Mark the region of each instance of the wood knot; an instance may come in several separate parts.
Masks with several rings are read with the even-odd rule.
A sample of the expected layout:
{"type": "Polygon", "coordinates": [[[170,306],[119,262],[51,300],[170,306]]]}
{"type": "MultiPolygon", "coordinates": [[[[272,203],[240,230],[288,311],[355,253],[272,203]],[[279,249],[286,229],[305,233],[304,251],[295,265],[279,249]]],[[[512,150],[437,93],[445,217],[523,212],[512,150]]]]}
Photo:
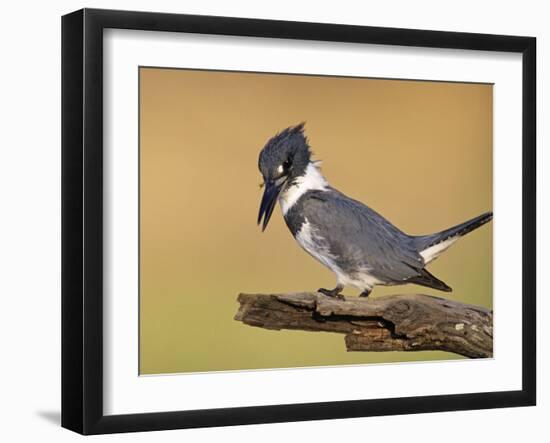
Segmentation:
{"type": "Polygon", "coordinates": [[[402,317],[409,315],[409,314],[412,309],[408,301],[401,300],[391,306],[390,311],[391,313],[396,315],[402,317]]]}

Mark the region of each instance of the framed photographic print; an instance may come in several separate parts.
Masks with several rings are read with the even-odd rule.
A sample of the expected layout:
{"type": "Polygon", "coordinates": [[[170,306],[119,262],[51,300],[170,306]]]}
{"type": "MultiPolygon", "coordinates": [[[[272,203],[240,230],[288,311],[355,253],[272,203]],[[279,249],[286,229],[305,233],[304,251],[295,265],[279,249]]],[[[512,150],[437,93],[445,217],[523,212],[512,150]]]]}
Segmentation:
{"type": "Polygon", "coordinates": [[[536,400],[535,273],[536,241],[535,190],[535,38],[236,18],[83,9],[62,17],[62,255],[62,426],[84,434],[92,434],[534,405],[536,400]]]}

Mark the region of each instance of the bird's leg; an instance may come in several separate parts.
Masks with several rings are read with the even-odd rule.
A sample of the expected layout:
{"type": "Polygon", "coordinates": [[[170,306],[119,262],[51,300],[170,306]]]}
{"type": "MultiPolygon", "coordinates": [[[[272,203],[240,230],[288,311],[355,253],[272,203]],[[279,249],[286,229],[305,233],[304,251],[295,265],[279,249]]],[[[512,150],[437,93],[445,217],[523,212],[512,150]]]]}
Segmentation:
{"type": "Polygon", "coordinates": [[[370,294],[372,291],[372,289],[365,289],[361,294],[360,292],[359,297],[363,297],[367,298],[370,294]]]}
{"type": "Polygon", "coordinates": [[[344,287],[343,285],[338,284],[335,288],[331,290],[323,288],[318,289],[318,292],[330,297],[334,297],[340,299],[344,299],[344,297],[341,293],[344,287]]]}

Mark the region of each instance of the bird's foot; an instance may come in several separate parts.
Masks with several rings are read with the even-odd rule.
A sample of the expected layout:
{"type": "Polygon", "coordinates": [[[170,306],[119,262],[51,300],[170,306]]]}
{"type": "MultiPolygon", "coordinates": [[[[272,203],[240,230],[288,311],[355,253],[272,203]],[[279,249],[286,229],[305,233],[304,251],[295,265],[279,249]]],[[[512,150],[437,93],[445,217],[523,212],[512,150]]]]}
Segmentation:
{"type": "Polygon", "coordinates": [[[332,290],[323,288],[319,288],[318,291],[319,292],[327,296],[343,300],[345,299],[343,295],[341,293],[343,289],[343,286],[338,286],[333,289],[332,290]]]}
{"type": "Polygon", "coordinates": [[[367,298],[370,294],[372,291],[371,289],[368,289],[364,290],[361,294],[360,292],[359,297],[362,297],[367,298]]]}

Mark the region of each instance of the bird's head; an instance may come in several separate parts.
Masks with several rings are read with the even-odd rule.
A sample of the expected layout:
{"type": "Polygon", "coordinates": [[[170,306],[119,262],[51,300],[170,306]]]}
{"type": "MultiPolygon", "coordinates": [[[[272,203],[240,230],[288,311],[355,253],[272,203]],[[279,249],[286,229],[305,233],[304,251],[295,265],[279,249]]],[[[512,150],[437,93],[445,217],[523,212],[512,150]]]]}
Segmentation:
{"type": "Polygon", "coordinates": [[[311,153],[304,132],[304,122],[295,126],[289,127],[277,134],[268,141],[260,153],[258,166],[264,180],[264,192],[260,207],[258,218],[258,225],[263,221],[262,232],[266,228],[279,195],[285,186],[289,186],[298,177],[303,175],[310,161],[311,153]]]}

